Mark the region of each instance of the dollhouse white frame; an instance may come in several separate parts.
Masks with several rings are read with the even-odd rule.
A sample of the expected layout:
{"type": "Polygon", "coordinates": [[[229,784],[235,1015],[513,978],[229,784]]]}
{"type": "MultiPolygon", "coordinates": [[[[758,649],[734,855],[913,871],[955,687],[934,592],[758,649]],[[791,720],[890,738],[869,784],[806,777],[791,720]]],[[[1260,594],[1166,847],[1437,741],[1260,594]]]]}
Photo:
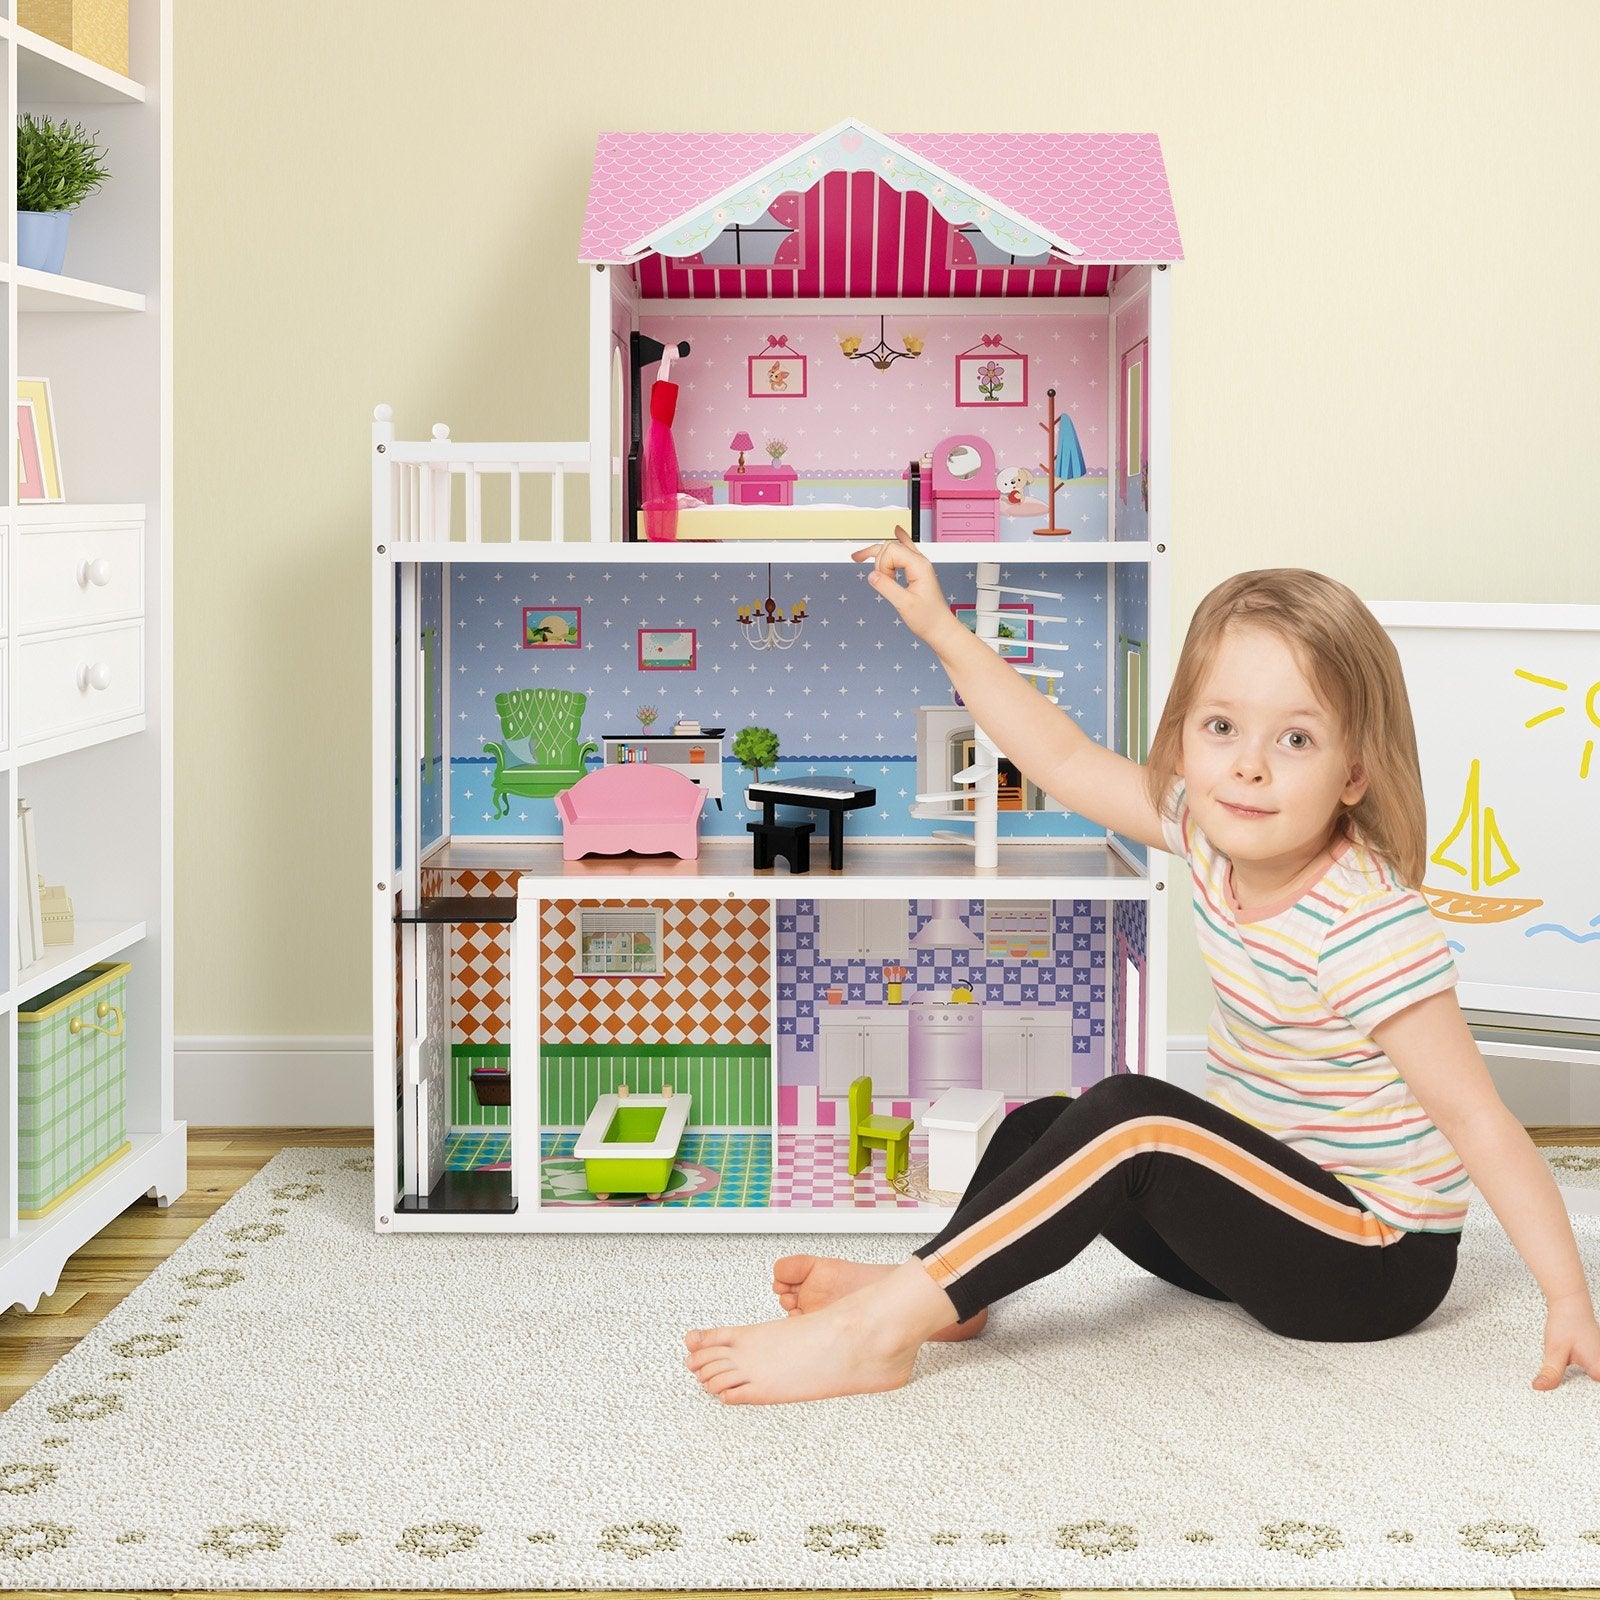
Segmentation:
{"type": "MultiPolygon", "coordinates": [[[[1140,901],[1147,909],[1144,962],[1130,994],[1152,1074],[1164,1072],[1168,858],[1118,838],[1003,841],[996,836],[996,751],[979,730],[969,789],[971,835],[962,847],[885,840],[872,865],[798,875],[751,866],[748,841],[702,840],[700,859],[602,858],[562,863],[559,838],[522,843],[451,839],[447,809],[442,847],[424,855],[418,789],[424,737],[419,630],[421,576],[428,564],[515,563],[566,571],[578,562],[680,567],[729,563],[729,546],[713,543],[653,544],[622,539],[624,469],[614,318],[672,309],[672,301],[642,302],[627,264],[600,262],[591,267],[589,440],[569,443],[455,442],[441,423],[427,440],[398,439],[389,408],[376,408],[372,436],[374,1216],[379,1232],[680,1231],[932,1232],[949,1212],[935,1205],[879,1211],[778,1208],[550,1207],[539,1204],[541,975],[537,949],[543,905],[551,901],[684,898],[744,901],[906,899],[910,882],[917,897],[980,899],[991,886],[1006,901],[1140,901]],[[521,868],[510,940],[510,1190],[515,1210],[429,1209],[442,1146],[449,1051],[447,942],[423,900],[422,870],[434,866],[521,868]],[[567,480],[586,478],[588,527],[576,530],[567,509],[567,480]],[[492,483],[505,515],[485,513],[485,485],[492,483]]],[[[1000,598],[1020,587],[1008,566],[1140,572],[1148,621],[1142,670],[1153,720],[1168,678],[1170,296],[1166,260],[1123,261],[1101,296],[1006,301],[1009,322],[1042,313],[1099,317],[1114,336],[1118,319],[1136,308],[1148,325],[1148,537],[1116,538],[1115,495],[1108,495],[1103,535],[1057,542],[921,545],[935,564],[977,566],[977,594],[976,632],[996,647],[1000,598]]],[[[738,562],[852,568],[851,552],[867,541],[854,519],[817,538],[819,511],[797,521],[807,535],[739,543],[738,562]]],[[[1115,462],[1120,390],[1118,339],[1106,339],[1106,420],[1115,462]]],[[[897,300],[847,298],[806,303],[808,312],[879,315],[904,308],[897,300]]],[[[1116,686],[1116,614],[1107,576],[1103,672],[1108,695],[1116,686]]],[[[695,317],[735,314],[740,303],[694,300],[695,317]]],[[[914,303],[923,316],[971,308],[970,300],[914,303]]],[[[1020,586],[1047,613],[1051,590],[1032,581],[1020,586]]],[[[766,1004],[776,1016],[776,960],[766,1004]]],[[[1047,667],[1026,672],[1049,692],[1047,667]]],[[[1047,237],[1062,260],[1076,247],[1047,237]]],[[[449,670],[441,671],[448,731],[449,670]]],[[[1113,970],[1106,989],[1127,981],[1113,970]]]]}

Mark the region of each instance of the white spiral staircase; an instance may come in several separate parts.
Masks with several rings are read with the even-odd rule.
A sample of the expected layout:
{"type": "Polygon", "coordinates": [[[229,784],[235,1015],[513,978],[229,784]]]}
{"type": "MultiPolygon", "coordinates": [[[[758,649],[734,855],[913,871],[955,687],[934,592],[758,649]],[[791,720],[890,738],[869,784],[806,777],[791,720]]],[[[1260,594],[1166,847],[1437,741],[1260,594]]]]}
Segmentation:
{"type": "MultiPolygon", "coordinates": [[[[915,794],[917,805],[971,803],[971,809],[950,812],[945,820],[973,825],[971,834],[942,828],[934,831],[933,838],[972,846],[976,870],[994,870],[998,857],[999,748],[974,718],[974,757],[969,765],[951,774],[952,789],[915,794]]],[[[999,634],[1001,594],[1048,600],[1062,600],[1061,593],[1000,583],[999,562],[979,562],[976,569],[975,630],[979,639],[1000,654],[1005,643],[999,634]]],[[[1027,643],[1034,660],[1008,663],[1054,704],[1059,704],[1059,682],[1065,669],[1037,661],[1040,652],[1067,652],[1069,645],[1031,637],[1027,643]]],[[[1071,622],[1070,618],[1034,612],[1030,617],[1031,625],[1071,622]]]]}

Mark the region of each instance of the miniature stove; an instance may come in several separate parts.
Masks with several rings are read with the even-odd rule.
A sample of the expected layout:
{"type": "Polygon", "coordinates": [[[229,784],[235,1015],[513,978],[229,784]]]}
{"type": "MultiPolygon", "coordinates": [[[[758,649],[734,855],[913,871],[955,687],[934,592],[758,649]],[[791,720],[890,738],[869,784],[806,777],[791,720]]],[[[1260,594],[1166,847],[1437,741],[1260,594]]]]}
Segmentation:
{"type": "Polygon", "coordinates": [[[924,998],[913,1000],[908,1019],[908,1093],[912,1100],[933,1100],[951,1088],[982,1088],[983,1068],[982,1005],[974,1003],[958,1003],[924,998]]]}

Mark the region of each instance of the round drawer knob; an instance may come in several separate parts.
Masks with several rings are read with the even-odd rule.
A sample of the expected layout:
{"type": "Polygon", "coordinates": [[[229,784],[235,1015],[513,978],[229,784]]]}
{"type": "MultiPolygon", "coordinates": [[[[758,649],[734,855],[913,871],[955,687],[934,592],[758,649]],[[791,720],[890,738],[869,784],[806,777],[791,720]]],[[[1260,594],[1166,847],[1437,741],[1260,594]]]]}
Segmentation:
{"type": "Polygon", "coordinates": [[[104,587],[109,583],[111,575],[110,563],[102,556],[91,561],[86,559],[79,562],[77,575],[79,587],[86,590],[91,586],[104,587]]]}
{"type": "Polygon", "coordinates": [[[78,686],[81,692],[86,692],[90,689],[103,690],[109,687],[111,680],[111,669],[105,662],[98,662],[91,665],[80,665],[77,676],[78,686]]]}

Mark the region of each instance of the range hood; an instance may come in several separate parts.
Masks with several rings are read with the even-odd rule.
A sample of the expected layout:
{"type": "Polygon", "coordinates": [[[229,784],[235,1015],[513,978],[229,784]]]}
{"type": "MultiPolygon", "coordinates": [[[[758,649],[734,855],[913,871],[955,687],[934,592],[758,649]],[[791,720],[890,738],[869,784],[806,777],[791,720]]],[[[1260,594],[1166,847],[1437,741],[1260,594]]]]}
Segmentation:
{"type": "Polygon", "coordinates": [[[977,949],[982,947],[983,941],[980,936],[972,932],[961,919],[967,903],[959,900],[935,900],[933,904],[933,918],[909,940],[912,948],[977,949]]]}

